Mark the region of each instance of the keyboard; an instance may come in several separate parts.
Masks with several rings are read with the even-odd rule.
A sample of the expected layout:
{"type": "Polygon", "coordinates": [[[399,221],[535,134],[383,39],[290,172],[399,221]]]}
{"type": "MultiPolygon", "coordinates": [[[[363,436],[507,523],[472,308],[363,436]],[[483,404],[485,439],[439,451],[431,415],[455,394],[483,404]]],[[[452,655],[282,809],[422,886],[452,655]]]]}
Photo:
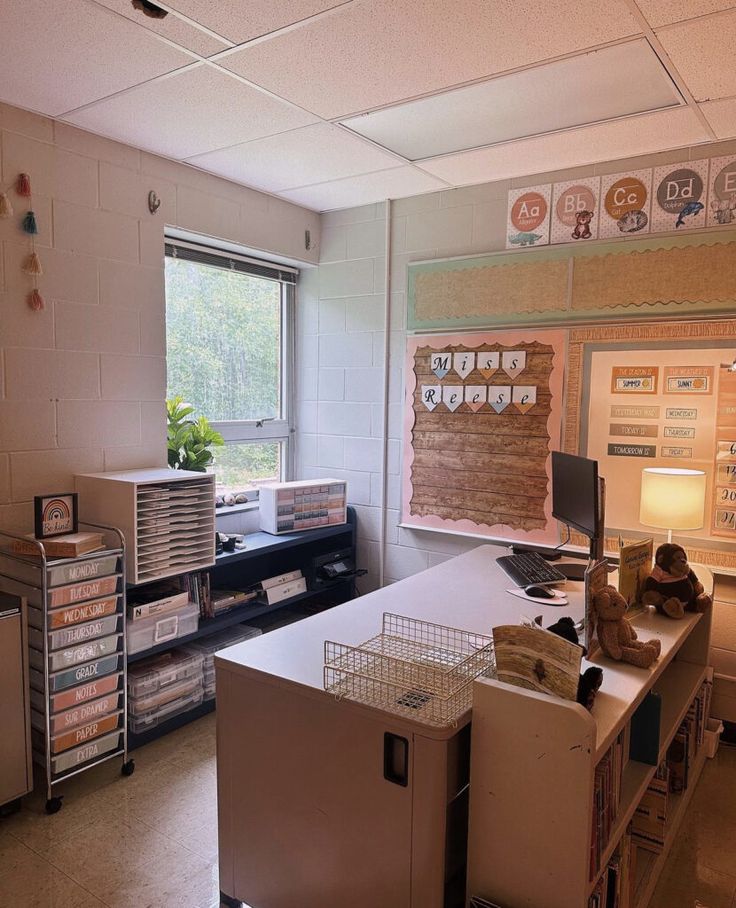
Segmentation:
{"type": "Polygon", "coordinates": [[[522,588],[531,584],[542,585],[552,585],[566,580],[565,575],[555,568],[538,553],[534,552],[530,552],[497,557],[497,562],[514,582],[522,588]]]}

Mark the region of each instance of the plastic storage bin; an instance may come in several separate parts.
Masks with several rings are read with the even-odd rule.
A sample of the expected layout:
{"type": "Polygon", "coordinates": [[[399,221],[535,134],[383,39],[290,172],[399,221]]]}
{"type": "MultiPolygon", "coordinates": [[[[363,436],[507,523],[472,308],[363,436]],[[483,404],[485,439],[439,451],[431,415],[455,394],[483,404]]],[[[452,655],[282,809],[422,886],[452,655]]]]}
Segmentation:
{"type": "Polygon", "coordinates": [[[100,737],[51,758],[52,771],[56,774],[71,770],[94,759],[111,753],[122,746],[124,728],[112,733],[100,737]]]}
{"type": "Polygon", "coordinates": [[[130,698],[138,698],[152,694],[164,687],[194,676],[202,675],[203,656],[199,653],[189,652],[178,648],[151,658],[130,667],[128,671],[128,693],[130,698]]]}
{"type": "MultiPolygon", "coordinates": [[[[50,630],[54,630],[107,617],[119,611],[121,596],[112,596],[107,598],[89,601],[79,605],[70,606],[49,611],[48,616],[48,626],[50,630]]],[[[43,612],[38,608],[33,607],[28,609],[28,620],[30,625],[43,631],[43,612]]]]}
{"type": "MultiPolygon", "coordinates": [[[[115,634],[90,641],[64,649],[49,654],[48,659],[50,671],[54,672],[86,662],[99,659],[112,654],[121,649],[122,641],[122,634],[115,634]]],[[[39,671],[43,671],[43,654],[37,650],[31,648],[29,658],[31,666],[39,671]]]]}
{"type": "Polygon", "coordinates": [[[706,751],[708,758],[713,758],[716,756],[720,740],[720,737],[724,729],[723,723],[718,719],[711,718],[707,720],[707,725],[704,734],[706,751]]]}
{"type": "Polygon", "coordinates": [[[127,635],[128,653],[132,654],[147,650],[161,643],[170,641],[196,632],[199,624],[199,606],[192,602],[188,602],[182,608],[160,616],[155,615],[151,617],[129,622],[127,626],[127,635]]]}
{"type": "MultiPolygon", "coordinates": [[[[120,628],[121,616],[113,614],[106,617],[49,632],[49,649],[54,650],[66,647],[70,647],[98,637],[104,637],[117,633],[120,628]]],[[[33,647],[43,649],[43,631],[31,627],[29,631],[29,639],[33,647]]]]}
{"type": "Polygon", "coordinates": [[[129,730],[136,734],[153,729],[162,722],[176,715],[186,712],[199,706],[203,700],[203,689],[200,680],[195,689],[187,695],[168,702],[140,715],[128,715],[129,730]]]}
{"type": "Polygon", "coordinates": [[[251,638],[261,635],[261,629],[243,625],[239,625],[223,630],[200,640],[195,641],[182,648],[190,651],[203,654],[203,667],[204,699],[211,699],[215,697],[215,680],[214,657],[216,652],[251,638]]]}
{"type": "MultiPolygon", "coordinates": [[[[86,724],[122,708],[122,691],[116,691],[100,698],[82,703],[67,710],[51,715],[49,719],[51,733],[56,734],[86,724]]],[[[32,710],[32,724],[37,728],[44,730],[44,718],[43,713],[32,710]]]]}
{"type": "Polygon", "coordinates": [[[147,696],[136,698],[130,697],[128,703],[128,711],[130,715],[141,716],[163,706],[173,700],[179,699],[190,695],[203,685],[202,675],[197,675],[163,687],[154,693],[147,696]]]}

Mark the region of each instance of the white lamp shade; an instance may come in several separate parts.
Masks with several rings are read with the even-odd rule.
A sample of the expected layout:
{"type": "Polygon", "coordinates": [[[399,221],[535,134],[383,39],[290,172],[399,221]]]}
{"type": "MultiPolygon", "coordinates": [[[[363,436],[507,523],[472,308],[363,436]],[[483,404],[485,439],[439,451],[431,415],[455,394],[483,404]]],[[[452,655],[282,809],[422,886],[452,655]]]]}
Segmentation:
{"type": "Polygon", "coordinates": [[[706,475],[703,471],[671,468],[645,468],[642,472],[642,477],[639,520],[643,525],[674,530],[698,529],[703,526],[706,485],[706,475]]]}

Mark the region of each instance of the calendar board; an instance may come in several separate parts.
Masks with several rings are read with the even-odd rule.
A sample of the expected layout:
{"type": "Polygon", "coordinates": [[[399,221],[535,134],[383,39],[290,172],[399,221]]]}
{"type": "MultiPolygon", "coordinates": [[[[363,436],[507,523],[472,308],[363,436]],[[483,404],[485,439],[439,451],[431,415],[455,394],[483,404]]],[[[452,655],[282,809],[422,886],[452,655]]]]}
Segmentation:
{"type": "Polygon", "coordinates": [[[403,525],[493,538],[556,544],[558,523],[551,516],[550,483],[550,452],[560,447],[565,331],[533,329],[482,334],[458,334],[407,338],[407,390],[404,432],[404,466],[401,519],[403,525]]]}

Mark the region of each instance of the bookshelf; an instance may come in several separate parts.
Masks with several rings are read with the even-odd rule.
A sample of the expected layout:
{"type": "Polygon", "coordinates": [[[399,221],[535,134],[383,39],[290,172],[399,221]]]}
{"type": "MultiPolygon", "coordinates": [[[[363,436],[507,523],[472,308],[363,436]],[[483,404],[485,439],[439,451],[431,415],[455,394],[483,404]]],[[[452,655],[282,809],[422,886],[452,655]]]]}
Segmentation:
{"type": "MultiPolygon", "coordinates": [[[[644,613],[632,619],[641,640],[656,636],[663,644],[660,659],[647,671],[597,656],[591,661],[604,669],[604,682],[591,715],[578,705],[488,679],[477,680],[474,691],[468,855],[468,896],[477,895],[516,908],[587,908],[610,859],[626,845],[628,826],[707,677],[711,614],[687,616],[678,622],[653,613],[644,613]],[[623,741],[624,764],[620,776],[618,806],[594,872],[591,867],[596,769],[620,735],[623,741]],[[661,698],[659,729],[647,729],[657,744],[657,762],[652,764],[627,759],[632,717],[651,691],[661,698]]],[[[690,800],[705,760],[705,748],[701,745],[688,769],[688,786],[681,794],[669,794],[664,844],[659,855],[636,848],[637,864],[632,870],[633,884],[619,903],[623,908],[646,908],[690,800]]]]}

